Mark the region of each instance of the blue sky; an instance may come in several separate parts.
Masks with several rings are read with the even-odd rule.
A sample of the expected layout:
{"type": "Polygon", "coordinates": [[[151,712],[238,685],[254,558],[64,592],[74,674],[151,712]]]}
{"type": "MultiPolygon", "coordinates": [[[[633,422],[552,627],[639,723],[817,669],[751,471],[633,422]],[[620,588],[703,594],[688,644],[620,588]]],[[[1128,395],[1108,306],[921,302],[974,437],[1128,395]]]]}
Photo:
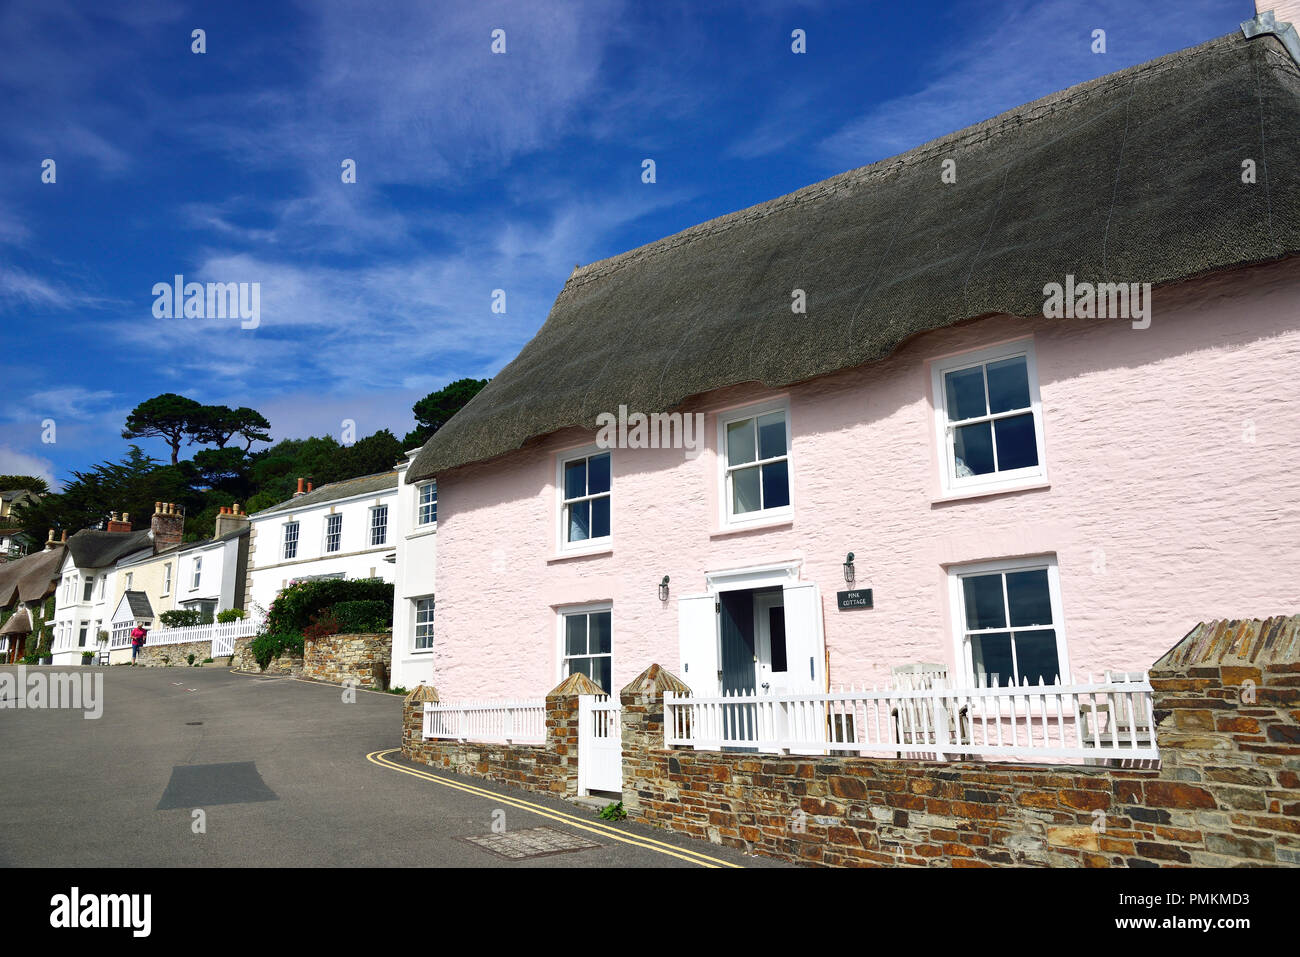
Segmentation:
{"type": "Polygon", "coordinates": [[[137,402],[169,390],[208,403],[254,406],[269,417],[275,438],[340,433],[343,419],[354,419],[358,437],[387,426],[400,437],[412,424],[411,403],[454,378],[492,376],[536,333],[571,269],[891,155],[1059,89],[1228,33],[1255,12],[1249,0],[955,0],[951,2],[654,2],[276,2],[204,4],[149,0],[121,3],[10,0],[0,11],[0,323],[7,362],[0,416],[0,473],[37,473],[55,480],[125,452],[121,422],[137,402]],[[261,283],[261,325],[244,330],[237,319],[155,319],[151,288],[179,273],[188,281],[261,283]],[[195,28],[206,30],[206,54],[190,52],[195,28]],[[806,30],[807,53],[790,51],[794,29],[806,30]],[[340,181],[344,159],[356,160],[357,183],[340,181]],[[44,159],[56,160],[57,182],[40,182],[44,159]],[[492,290],[506,290],[506,314],[492,312],[492,290]],[[491,33],[505,30],[506,54],[491,53],[491,33]],[[1106,30],[1106,53],[1091,52],[1094,29],[1106,30]],[[645,158],[656,162],[656,183],[640,181],[645,158]],[[56,442],[41,441],[45,419],[54,419],[56,442]]]}

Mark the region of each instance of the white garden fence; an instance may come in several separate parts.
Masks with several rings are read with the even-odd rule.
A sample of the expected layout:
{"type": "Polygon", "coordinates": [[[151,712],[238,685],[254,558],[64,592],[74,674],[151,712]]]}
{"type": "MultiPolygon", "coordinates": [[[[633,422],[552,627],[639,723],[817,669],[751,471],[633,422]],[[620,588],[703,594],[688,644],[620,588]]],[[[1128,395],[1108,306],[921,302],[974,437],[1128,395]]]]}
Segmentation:
{"type": "Polygon", "coordinates": [[[925,687],[801,694],[740,693],[707,698],[665,694],[665,745],[703,750],[740,749],[785,753],[877,755],[945,759],[962,756],[1025,759],[1089,759],[1145,761],[1158,759],[1148,675],[1107,675],[1103,681],[1014,687],[945,688],[942,679],[924,682],[925,687]]]}
{"type": "Polygon", "coordinates": [[[216,623],[174,628],[162,628],[149,632],[146,639],[146,647],[173,645],[192,642],[212,641],[212,657],[233,655],[235,639],[256,635],[260,628],[260,623],[257,619],[247,618],[227,623],[216,623]]]}
{"type": "Polygon", "coordinates": [[[423,735],[425,739],[445,739],[489,743],[540,744],[545,742],[546,705],[543,698],[531,699],[489,700],[470,700],[425,703],[423,735]]]}

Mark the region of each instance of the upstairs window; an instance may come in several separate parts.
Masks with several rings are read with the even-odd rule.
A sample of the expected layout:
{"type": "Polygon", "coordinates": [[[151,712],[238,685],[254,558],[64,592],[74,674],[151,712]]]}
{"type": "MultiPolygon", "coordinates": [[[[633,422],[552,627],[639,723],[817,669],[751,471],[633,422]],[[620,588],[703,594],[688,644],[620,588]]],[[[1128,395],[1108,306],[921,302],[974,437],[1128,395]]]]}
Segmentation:
{"type": "Polygon", "coordinates": [[[790,440],[787,411],[783,408],[757,413],[744,411],[722,419],[723,434],[724,492],[727,522],[733,522],[776,516],[791,511],[790,470],[790,440]]]}
{"type": "Polygon", "coordinates": [[[1028,341],[956,357],[934,364],[935,396],[943,469],[942,481],[945,491],[986,488],[991,491],[1043,480],[1046,474],[1044,464],[1041,413],[1034,356],[1028,341]]]}
{"type": "Polygon", "coordinates": [[[388,507],[385,505],[372,508],[370,514],[370,531],[369,542],[371,547],[382,546],[386,544],[387,537],[388,507]]]}
{"type": "Polygon", "coordinates": [[[299,522],[289,522],[284,525],[283,552],[283,559],[288,560],[295,559],[297,554],[299,534],[299,522]]]}
{"type": "Polygon", "coordinates": [[[591,454],[585,450],[580,454],[562,459],[560,465],[562,488],[561,513],[562,547],[591,545],[610,540],[611,533],[611,459],[609,451],[591,454]]]}
{"type": "Polygon", "coordinates": [[[94,576],[86,576],[84,581],[83,598],[84,603],[92,600],[95,578],[94,576]]]}
{"type": "Polygon", "coordinates": [[[193,563],[192,581],[190,586],[191,590],[195,590],[200,587],[202,567],[202,558],[196,556],[193,563]]]}
{"type": "Polygon", "coordinates": [[[418,486],[418,506],[417,521],[421,526],[435,523],[437,518],[437,491],[436,482],[430,482],[418,486]]]}
{"type": "Polygon", "coordinates": [[[338,552],[341,547],[341,533],[342,515],[337,513],[326,516],[325,535],[325,553],[331,553],[338,552]]]}
{"type": "Polygon", "coordinates": [[[172,568],[171,563],[164,563],[164,579],[162,589],[162,594],[166,595],[170,592],[172,577],[172,568]]]}

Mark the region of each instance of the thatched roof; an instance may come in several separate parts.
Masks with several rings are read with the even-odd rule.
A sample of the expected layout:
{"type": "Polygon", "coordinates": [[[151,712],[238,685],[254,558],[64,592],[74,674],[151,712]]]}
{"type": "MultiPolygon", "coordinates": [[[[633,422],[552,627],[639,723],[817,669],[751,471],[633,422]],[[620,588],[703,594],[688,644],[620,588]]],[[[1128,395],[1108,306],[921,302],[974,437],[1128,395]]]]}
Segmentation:
{"type": "Polygon", "coordinates": [[[1275,38],[1232,35],[1068,89],[910,151],[573,271],[537,336],[482,391],[427,442],[408,471],[407,482],[424,480],[444,470],[511,452],[530,439],[571,426],[593,427],[600,412],[666,412],[693,395],[748,381],[779,387],[883,358],[912,335],[988,314],[1043,315],[1043,285],[1072,274],[1080,280],[1162,283],[1300,253],[1300,71],[1275,38]],[[806,290],[807,315],[791,312],[792,289],[806,290]],[[1256,160],[1258,183],[1242,184],[1242,160],[1256,160]],[[941,183],[941,163],[956,160],[957,183],[941,183]]]}
{"type": "Polygon", "coordinates": [[[115,564],[119,559],[140,550],[152,547],[152,537],[149,529],[126,532],[118,532],[88,529],[76,532],[67,543],[76,566],[82,569],[97,568],[115,564]]]}
{"type": "Polygon", "coordinates": [[[66,546],[60,543],[13,561],[0,564],[0,607],[9,607],[18,601],[27,602],[40,600],[55,590],[64,556],[66,546]]]}
{"type": "Polygon", "coordinates": [[[22,607],[9,618],[0,628],[0,635],[18,635],[29,634],[32,630],[30,617],[26,607],[22,607]]]}

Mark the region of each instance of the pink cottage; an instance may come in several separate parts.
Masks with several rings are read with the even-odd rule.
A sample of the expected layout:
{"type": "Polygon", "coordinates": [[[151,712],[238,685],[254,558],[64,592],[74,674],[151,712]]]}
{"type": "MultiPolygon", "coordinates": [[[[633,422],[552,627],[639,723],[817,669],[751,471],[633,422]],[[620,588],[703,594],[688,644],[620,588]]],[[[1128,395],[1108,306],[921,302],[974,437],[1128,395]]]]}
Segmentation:
{"type": "Polygon", "coordinates": [[[614,692],[655,661],[674,671],[698,694],[759,687],[796,692],[887,681],[895,668],[944,669],[957,681],[1024,682],[1147,667],[1199,620],[1300,612],[1300,400],[1300,69],[1278,37],[1233,35],[1070,89],[908,152],[573,271],[537,337],[412,461],[407,482],[437,478],[439,501],[433,681],[445,698],[537,696],[578,670],[614,692]]]}

